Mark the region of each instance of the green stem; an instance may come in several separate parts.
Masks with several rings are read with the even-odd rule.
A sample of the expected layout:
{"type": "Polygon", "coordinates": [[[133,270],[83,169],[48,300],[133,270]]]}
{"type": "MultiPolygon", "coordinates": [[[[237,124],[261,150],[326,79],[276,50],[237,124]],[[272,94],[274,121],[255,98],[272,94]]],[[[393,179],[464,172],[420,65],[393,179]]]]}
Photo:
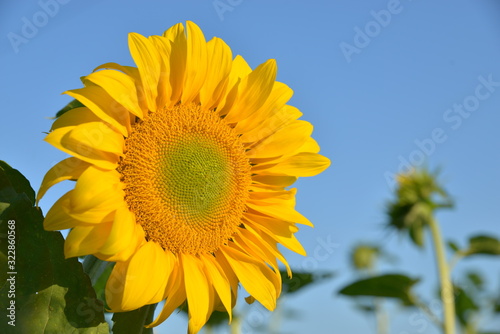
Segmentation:
{"type": "Polygon", "coordinates": [[[382,304],[382,299],[380,298],[374,298],[374,309],[377,325],[377,333],[380,334],[388,334],[388,319],[387,314],[384,310],[382,304]]]}
{"type": "Polygon", "coordinates": [[[430,219],[429,223],[435,250],[435,254],[439,273],[441,297],[443,305],[444,315],[444,324],[443,328],[445,334],[455,334],[455,308],[453,287],[448,266],[445,255],[444,247],[438,223],[434,219],[430,219]]]}
{"type": "Polygon", "coordinates": [[[212,326],[207,324],[206,326],[205,324],[205,334],[213,334],[214,332],[212,326]]]}

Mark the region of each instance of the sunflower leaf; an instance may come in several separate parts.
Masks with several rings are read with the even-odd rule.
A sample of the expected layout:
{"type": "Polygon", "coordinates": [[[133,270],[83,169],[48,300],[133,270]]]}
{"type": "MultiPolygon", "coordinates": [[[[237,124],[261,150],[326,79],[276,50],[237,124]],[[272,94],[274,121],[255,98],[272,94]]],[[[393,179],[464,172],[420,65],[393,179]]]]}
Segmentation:
{"type": "Polygon", "coordinates": [[[43,216],[39,208],[34,207],[29,194],[33,191],[28,182],[22,175],[5,164],[0,164],[0,235],[8,237],[0,239],[0,259],[4,262],[4,256],[8,261],[5,266],[8,281],[0,287],[0,305],[10,306],[7,321],[0,321],[0,332],[5,333],[15,332],[24,333],[85,333],[100,334],[109,333],[108,325],[104,320],[102,305],[96,298],[88,277],[83,272],[81,264],[75,259],[65,259],[63,252],[64,241],[60,232],[48,232],[43,229],[43,216]]]}
{"type": "Polygon", "coordinates": [[[84,105],[79,101],[75,99],[72,100],[72,101],[67,104],[67,105],[57,112],[55,118],[59,118],[61,116],[65,113],[73,109],[81,107],[84,107],[84,105]]]}
{"type": "Polygon", "coordinates": [[[406,306],[410,306],[414,305],[413,299],[411,293],[412,286],[420,280],[416,279],[400,274],[387,274],[383,275],[377,276],[359,280],[344,287],[337,293],[348,296],[365,296],[382,297],[399,299],[406,306]]]}
{"type": "Polygon", "coordinates": [[[462,326],[466,326],[474,312],[479,310],[479,308],[475,301],[471,297],[465,290],[460,287],[455,286],[455,310],[457,317],[459,321],[462,326]]]}
{"type": "Polygon", "coordinates": [[[5,162],[0,160],[0,169],[2,169],[6,177],[10,183],[13,189],[17,193],[24,193],[32,203],[35,203],[35,191],[31,187],[30,183],[18,170],[14,169],[5,162]]]}
{"type": "Polygon", "coordinates": [[[283,286],[282,290],[283,294],[287,293],[288,294],[297,292],[305,287],[323,280],[328,279],[335,275],[331,272],[319,273],[315,273],[303,271],[303,272],[294,271],[292,278],[289,278],[286,271],[281,271],[282,282],[283,286]]]}
{"type": "Polygon", "coordinates": [[[112,319],[114,324],[112,330],[113,334],[127,334],[131,333],[144,334],[153,334],[153,328],[145,328],[144,326],[151,323],[153,320],[155,309],[158,304],[152,304],[150,305],[146,305],[138,309],[132,311],[126,312],[114,313],[112,319]]]}
{"type": "Polygon", "coordinates": [[[500,255],[500,241],[492,236],[486,235],[477,235],[469,239],[469,245],[467,249],[463,250],[463,256],[482,255],[500,255]]]}

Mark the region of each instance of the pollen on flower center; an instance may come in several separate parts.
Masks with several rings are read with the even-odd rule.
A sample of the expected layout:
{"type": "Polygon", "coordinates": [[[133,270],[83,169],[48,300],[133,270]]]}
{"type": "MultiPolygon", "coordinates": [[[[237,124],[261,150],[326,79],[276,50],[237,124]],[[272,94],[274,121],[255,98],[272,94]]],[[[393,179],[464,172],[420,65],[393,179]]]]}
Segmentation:
{"type": "Polygon", "coordinates": [[[213,111],[203,110],[193,105],[179,105],[172,108],[151,113],[135,125],[131,134],[126,140],[125,155],[118,169],[122,175],[125,186],[126,201],[131,211],[135,214],[137,222],[142,225],[147,239],[158,242],[162,247],[175,253],[191,253],[214,252],[231,237],[240,223],[248,196],[248,186],[251,182],[250,165],[243,146],[236,133],[213,111]]]}

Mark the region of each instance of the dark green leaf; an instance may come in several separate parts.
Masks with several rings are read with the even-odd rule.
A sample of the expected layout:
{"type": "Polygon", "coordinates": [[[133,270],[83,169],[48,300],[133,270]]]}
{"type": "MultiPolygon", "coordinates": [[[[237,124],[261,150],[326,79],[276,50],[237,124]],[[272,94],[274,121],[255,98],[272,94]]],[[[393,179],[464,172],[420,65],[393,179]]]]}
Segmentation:
{"type": "Polygon", "coordinates": [[[355,305],[355,308],[363,312],[372,313],[370,312],[375,312],[375,307],[373,303],[371,304],[365,304],[359,303],[355,305]]]}
{"type": "Polygon", "coordinates": [[[143,326],[150,324],[153,320],[155,309],[157,305],[156,303],[151,305],[147,305],[135,310],[127,312],[114,313],[112,319],[114,323],[113,326],[113,334],[128,334],[132,333],[136,334],[153,334],[153,328],[146,328],[143,326]]]}
{"type": "Polygon", "coordinates": [[[5,173],[5,177],[4,181],[0,181],[0,182],[4,182],[7,187],[10,184],[15,192],[20,194],[22,193],[26,194],[26,195],[33,205],[35,202],[35,192],[32,188],[29,181],[21,174],[18,170],[14,169],[5,162],[0,160],[0,169],[5,173]]]}
{"type": "Polygon", "coordinates": [[[401,300],[403,304],[408,306],[414,304],[412,300],[411,289],[413,285],[419,281],[419,279],[415,279],[399,274],[387,274],[373,277],[359,280],[344,287],[338,293],[348,296],[367,296],[380,297],[395,298],[401,300]]]}
{"type": "Polygon", "coordinates": [[[480,273],[476,271],[469,271],[466,273],[466,277],[469,282],[478,290],[482,290],[484,287],[484,280],[480,273]]]}
{"type": "Polygon", "coordinates": [[[500,255],[500,241],[492,236],[484,235],[480,235],[469,238],[469,247],[464,252],[464,256],[469,256],[481,254],[484,255],[500,255]]]}
{"type": "Polygon", "coordinates": [[[500,313],[500,297],[499,295],[496,299],[496,301],[494,303],[493,311],[496,313],[500,313]]]}
{"type": "Polygon", "coordinates": [[[473,311],[477,311],[479,309],[477,305],[472,298],[468,295],[466,291],[459,287],[455,287],[455,311],[458,319],[460,323],[465,327],[469,321],[470,316],[473,311]]]}
{"type": "Polygon", "coordinates": [[[454,242],[452,241],[448,241],[447,244],[448,247],[455,252],[458,252],[460,249],[458,245],[454,242]]]}
{"type": "Polygon", "coordinates": [[[56,113],[56,118],[58,118],[64,114],[65,113],[71,110],[79,107],[83,107],[84,105],[80,102],[77,100],[75,99],[70,102],[64,107],[56,113]]]}
{"type": "Polygon", "coordinates": [[[294,293],[302,289],[307,286],[333,277],[334,274],[332,272],[318,273],[306,272],[302,272],[294,271],[292,278],[289,278],[286,271],[281,271],[282,282],[283,284],[282,293],[294,293]]]}
{"type": "Polygon", "coordinates": [[[92,255],[87,255],[83,262],[83,269],[86,274],[90,277],[92,285],[96,293],[98,299],[102,301],[106,307],[105,300],[105,287],[108,279],[115,264],[114,262],[109,262],[103,261],[99,259],[92,255]]]}
{"type": "MultiPolygon", "coordinates": [[[[227,312],[214,311],[211,315],[207,322],[207,325],[212,327],[216,327],[225,324],[226,326],[229,322],[229,316],[227,312]]],[[[233,322],[236,317],[235,313],[234,315],[233,313],[233,322]]]]}
{"type": "MultiPolygon", "coordinates": [[[[8,246],[15,246],[15,259],[7,258],[16,262],[9,262],[7,268],[8,281],[0,289],[0,305],[11,305],[15,302],[12,313],[15,314],[15,333],[77,333],[100,334],[109,333],[108,325],[104,320],[102,305],[96,298],[88,277],[83,271],[80,263],[74,258],[64,259],[63,248],[64,241],[60,232],[48,232],[43,229],[43,217],[40,210],[35,207],[22,187],[15,187],[14,183],[27,185],[29,181],[20,179],[20,174],[5,172],[10,169],[3,164],[0,170],[0,235],[12,235],[12,238],[0,238],[0,252],[5,256],[14,256],[9,251],[8,246]]],[[[0,333],[11,333],[13,328],[7,321],[0,321],[0,333]]]]}

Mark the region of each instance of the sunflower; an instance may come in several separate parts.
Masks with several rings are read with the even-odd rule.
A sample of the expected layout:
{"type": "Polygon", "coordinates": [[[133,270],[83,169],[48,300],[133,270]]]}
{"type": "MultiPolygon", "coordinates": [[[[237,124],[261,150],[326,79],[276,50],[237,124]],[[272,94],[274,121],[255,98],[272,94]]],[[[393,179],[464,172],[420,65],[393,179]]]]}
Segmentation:
{"type": "Polygon", "coordinates": [[[65,257],[74,257],[92,254],[102,260],[116,262],[106,286],[106,302],[112,312],[128,311],[165,300],[162,311],[148,327],[159,325],[178,307],[187,301],[189,308],[189,334],[198,332],[214,310],[226,310],[231,318],[240,282],[250,296],[272,311],[282,290],[278,260],[286,266],[290,277],[291,271],[277,244],[303,255],[305,251],[293,234],[298,231],[297,224],[313,225],[294,209],[296,189],[288,189],[299,177],[316,175],[328,167],[330,160],[318,154],[320,146],[311,138],[312,124],[298,119],[302,114],[298,109],[286,104],[292,95],[292,89],[276,80],[277,67],[275,60],[269,60],[252,70],[240,55],[233,58],[230,48],[218,37],[207,42],[198,26],[188,20],[187,25],[177,24],[160,36],[145,37],[136,33],[129,34],[129,48],[136,67],[122,66],[115,63],[103,64],[81,80],[85,87],[64,92],[80,102],[83,107],[74,108],[57,118],[45,140],[49,143],[72,156],[60,162],[48,171],[37,194],[39,200],[52,185],[64,180],[76,180],[75,187],[59,199],[47,213],[44,223],[45,230],[71,229],[65,241],[65,257]]]}

